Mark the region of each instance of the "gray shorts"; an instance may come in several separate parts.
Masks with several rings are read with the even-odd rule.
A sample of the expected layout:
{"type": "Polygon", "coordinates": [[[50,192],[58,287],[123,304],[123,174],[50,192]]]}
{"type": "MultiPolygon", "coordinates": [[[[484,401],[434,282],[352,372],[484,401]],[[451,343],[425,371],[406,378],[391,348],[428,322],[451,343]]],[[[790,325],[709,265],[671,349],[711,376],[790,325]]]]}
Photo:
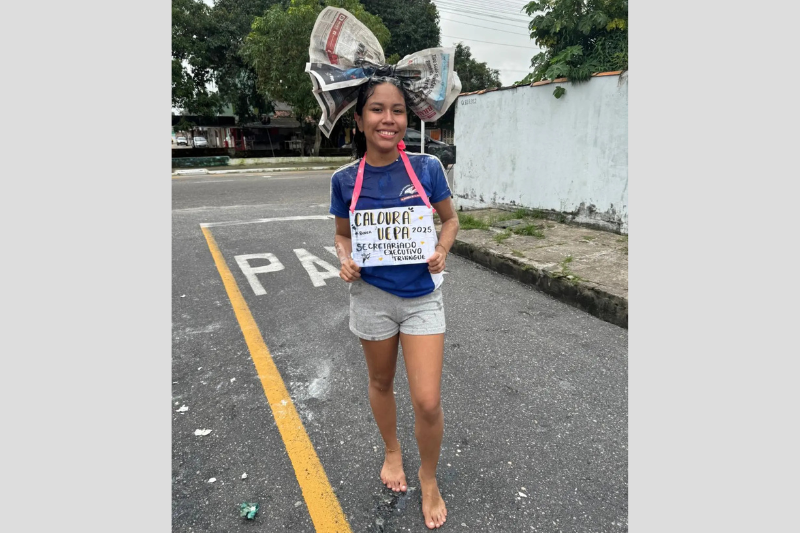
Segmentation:
{"type": "Polygon", "coordinates": [[[349,284],[350,298],[350,330],[361,339],[373,341],[388,339],[399,332],[411,335],[428,335],[445,333],[445,315],[441,287],[429,294],[415,298],[402,298],[373,286],[360,279],[349,284]]]}

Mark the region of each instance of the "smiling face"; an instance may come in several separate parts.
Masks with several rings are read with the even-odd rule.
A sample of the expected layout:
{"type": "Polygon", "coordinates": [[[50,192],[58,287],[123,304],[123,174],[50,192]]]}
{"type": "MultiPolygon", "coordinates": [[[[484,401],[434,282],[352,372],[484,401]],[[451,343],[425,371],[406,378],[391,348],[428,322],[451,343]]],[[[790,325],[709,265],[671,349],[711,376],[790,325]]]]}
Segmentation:
{"type": "Polygon", "coordinates": [[[361,114],[356,113],[355,118],[359,129],[365,133],[368,153],[376,154],[376,152],[383,154],[389,154],[397,151],[397,145],[404,137],[407,125],[406,107],[403,95],[400,89],[391,83],[383,83],[374,87],[374,92],[366,101],[361,114]]]}

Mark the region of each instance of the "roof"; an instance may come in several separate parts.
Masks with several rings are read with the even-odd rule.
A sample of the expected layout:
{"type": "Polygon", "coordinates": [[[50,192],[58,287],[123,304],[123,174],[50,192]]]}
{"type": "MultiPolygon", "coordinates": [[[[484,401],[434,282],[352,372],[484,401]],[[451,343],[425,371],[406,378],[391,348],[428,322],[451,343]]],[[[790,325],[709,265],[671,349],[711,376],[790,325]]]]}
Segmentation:
{"type": "Polygon", "coordinates": [[[260,122],[253,122],[241,125],[240,127],[255,129],[278,128],[300,128],[300,124],[294,117],[270,117],[270,124],[263,124],[260,122]]]}
{"type": "Polygon", "coordinates": [[[226,116],[204,117],[196,115],[172,115],[172,126],[176,126],[182,119],[184,119],[195,124],[199,127],[230,127],[235,125],[235,117],[231,116],[226,116]]]}
{"type": "MultiPolygon", "coordinates": [[[[528,86],[533,87],[550,84],[551,83],[560,83],[568,81],[568,78],[559,78],[552,80],[544,80],[528,84],[521,84],[504,87],[483,89],[484,90],[460,93],[459,96],[482,94],[496,91],[505,90],[528,86]]],[[[599,77],[617,75],[621,74],[624,71],[612,71],[606,72],[592,74],[592,77],[599,77]]]]}
{"type": "Polygon", "coordinates": [[[289,112],[293,111],[293,110],[292,106],[285,102],[277,101],[273,102],[274,111],[289,111],[289,112]]]}

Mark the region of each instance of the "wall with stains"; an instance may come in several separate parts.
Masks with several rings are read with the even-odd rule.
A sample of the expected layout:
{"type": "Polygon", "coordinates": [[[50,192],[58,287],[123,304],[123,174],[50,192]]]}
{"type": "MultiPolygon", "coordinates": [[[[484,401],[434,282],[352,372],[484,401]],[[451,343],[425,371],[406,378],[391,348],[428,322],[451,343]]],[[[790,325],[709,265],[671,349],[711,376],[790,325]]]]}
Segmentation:
{"type": "Polygon", "coordinates": [[[461,95],[456,102],[454,143],[457,147],[457,163],[453,166],[452,189],[457,208],[499,207],[512,209],[522,207],[562,213],[569,220],[627,234],[628,146],[628,72],[596,75],[586,82],[575,84],[559,80],[542,84],[461,95]],[[553,91],[559,85],[567,90],[559,100],[554,97],[553,91]]]}

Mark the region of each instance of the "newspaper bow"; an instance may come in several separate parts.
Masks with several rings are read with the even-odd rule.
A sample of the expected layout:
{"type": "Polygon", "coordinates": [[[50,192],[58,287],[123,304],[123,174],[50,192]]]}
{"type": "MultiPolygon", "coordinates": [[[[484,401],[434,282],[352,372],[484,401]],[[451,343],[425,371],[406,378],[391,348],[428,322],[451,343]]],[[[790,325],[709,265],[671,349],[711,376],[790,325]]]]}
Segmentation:
{"type": "Polygon", "coordinates": [[[434,121],[441,117],[461,92],[461,83],[454,69],[454,48],[431,48],[406,56],[396,66],[386,65],[383,50],[374,34],[350,13],[342,8],[326,7],[319,15],[312,31],[309,52],[310,61],[305,70],[311,77],[314,95],[323,111],[319,126],[322,132],[329,137],[335,123],[349,108],[356,104],[360,86],[372,79],[392,82],[403,90],[407,97],[411,109],[422,121],[434,121]]]}

